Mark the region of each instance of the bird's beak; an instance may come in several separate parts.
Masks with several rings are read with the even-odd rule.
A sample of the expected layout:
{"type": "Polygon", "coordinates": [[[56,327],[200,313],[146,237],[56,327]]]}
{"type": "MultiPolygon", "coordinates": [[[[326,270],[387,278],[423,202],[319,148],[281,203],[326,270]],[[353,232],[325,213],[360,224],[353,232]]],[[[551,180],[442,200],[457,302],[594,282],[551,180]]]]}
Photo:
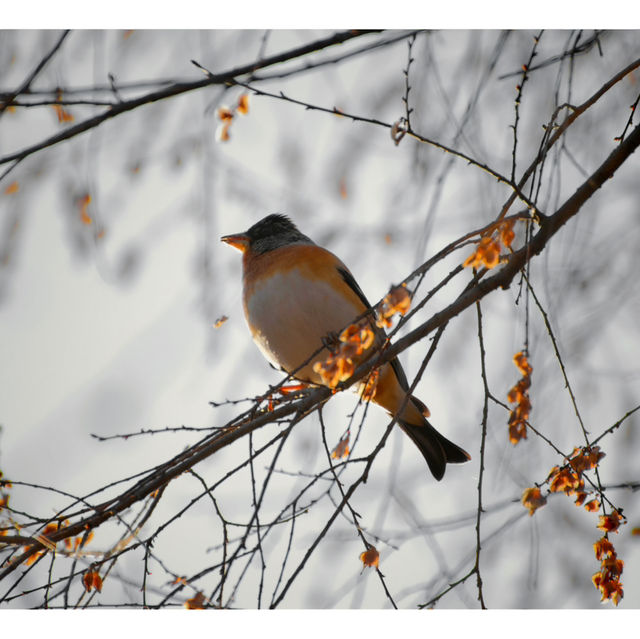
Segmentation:
{"type": "Polygon", "coordinates": [[[228,235],[221,237],[221,241],[226,243],[242,252],[246,251],[249,245],[249,237],[245,234],[234,234],[228,235]]]}

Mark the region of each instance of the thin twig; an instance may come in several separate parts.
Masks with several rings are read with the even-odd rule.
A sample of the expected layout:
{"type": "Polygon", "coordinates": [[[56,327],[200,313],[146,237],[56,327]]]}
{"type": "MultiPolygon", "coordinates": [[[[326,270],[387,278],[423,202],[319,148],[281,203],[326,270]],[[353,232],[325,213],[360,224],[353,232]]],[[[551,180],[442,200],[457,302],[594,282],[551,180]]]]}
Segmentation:
{"type": "Polygon", "coordinates": [[[486,368],[486,357],[482,326],[482,314],[480,302],[476,302],[481,367],[481,371],[484,393],[484,397],[482,419],[482,429],[480,451],[480,465],[477,490],[478,494],[478,500],[476,524],[476,555],[474,569],[477,578],[478,598],[482,609],[486,609],[482,588],[483,584],[480,571],[481,535],[480,529],[481,525],[481,516],[483,512],[482,498],[482,494],[484,471],[484,462],[487,430],[489,389],[486,368]]]}
{"type": "Polygon", "coordinates": [[[524,87],[529,77],[529,69],[534,58],[537,54],[537,49],[543,30],[538,35],[534,37],[534,43],[528,61],[522,67],[522,76],[520,82],[516,87],[517,91],[515,102],[515,120],[512,127],[513,131],[512,165],[511,178],[511,183],[515,183],[516,165],[517,136],[517,132],[520,115],[519,109],[524,87]]]}

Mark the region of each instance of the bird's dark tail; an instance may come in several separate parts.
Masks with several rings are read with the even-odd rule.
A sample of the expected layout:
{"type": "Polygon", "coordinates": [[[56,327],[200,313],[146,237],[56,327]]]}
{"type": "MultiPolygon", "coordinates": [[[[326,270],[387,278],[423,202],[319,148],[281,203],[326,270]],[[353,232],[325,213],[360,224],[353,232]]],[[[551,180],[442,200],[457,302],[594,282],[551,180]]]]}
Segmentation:
{"type": "Polygon", "coordinates": [[[412,440],[424,457],[434,477],[439,481],[444,475],[447,463],[462,463],[471,459],[470,455],[465,451],[439,433],[429,422],[425,417],[422,424],[418,425],[412,424],[402,419],[398,420],[399,425],[412,440]]]}

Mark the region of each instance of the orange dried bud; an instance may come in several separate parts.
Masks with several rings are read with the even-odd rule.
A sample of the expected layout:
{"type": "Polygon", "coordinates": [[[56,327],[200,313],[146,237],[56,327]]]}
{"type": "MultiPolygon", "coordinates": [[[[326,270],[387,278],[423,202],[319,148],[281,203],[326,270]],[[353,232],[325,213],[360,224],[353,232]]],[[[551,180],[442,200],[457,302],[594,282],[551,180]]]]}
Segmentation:
{"type": "Polygon", "coordinates": [[[214,323],[214,328],[219,328],[223,324],[229,319],[226,315],[221,315],[214,323]]]}
{"type": "Polygon", "coordinates": [[[513,361],[516,366],[523,376],[529,376],[532,372],[532,366],[528,362],[526,355],[521,351],[513,355],[513,361]]]}
{"type": "Polygon", "coordinates": [[[324,384],[334,389],[340,382],[345,381],[351,377],[355,369],[354,359],[372,346],[375,340],[375,334],[365,319],[358,323],[350,325],[339,335],[339,344],[335,353],[331,355],[323,362],[316,362],[313,366],[313,370],[320,375],[324,384]]]}
{"type": "Polygon", "coordinates": [[[218,119],[224,122],[229,122],[233,120],[234,114],[232,110],[227,107],[222,107],[218,109],[217,114],[218,119]]]}
{"type": "MultiPolygon", "coordinates": [[[[44,551],[37,551],[26,560],[26,565],[29,566],[33,564],[43,555],[44,555],[44,551]]],[[[27,549],[30,547],[24,547],[27,549]]]]}
{"type": "Polygon", "coordinates": [[[63,106],[58,104],[54,104],[53,107],[56,112],[59,124],[60,123],[72,122],[74,119],[74,117],[69,111],[65,110],[63,106]]]}
{"type": "Polygon", "coordinates": [[[577,506],[581,506],[584,502],[587,496],[587,492],[578,492],[576,497],[575,504],[577,506]]]}
{"type": "Polygon", "coordinates": [[[602,593],[602,601],[610,600],[617,606],[619,602],[624,596],[622,585],[618,580],[614,580],[604,582],[601,586],[600,589],[602,593]]]}
{"type": "Polygon", "coordinates": [[[640,536],[640,527],[634,527],[631,531],[631,535],[636,536],[640,536]]]}
{"type": "Polygon", "coordinates": [[[605,533],[618,532],[618,529],[621,523],[620,514],[615,510],[609,515],[601,515],[599,518],[599,522],[597,528],[605,532],[605,533]]]}
{"type": "Polygon", "coordinates": [[[508,403],[519,403],[520,399],[521,399],[522,395],[519,385],[516,385],[510,389],[507,395],[507,399],[508,403]]]}
{"type": "Polygon", "coordinates": [[[558,470],[558,467],[554,467],[551,472],[549,478],[551,480],[550,485],[550,492],[564,492],[569,495],[575,494],[578,491],[584,486],[584,482],[570,469],[566,467],[558,470]]]}
{"type": "Polygon", "coordinates": [[[603,452],[601,452],[599,446],[590,447],[587,457],[589,464],[589,469],[591,469],[598,465],[599,461],[607,455],[603,452]]]}
{"type": "Polygon", "coordinates": [[[500,243],[489,237],[481,240],[479,247],[479,255],[482,262],[488,269],[492,269],[499,264],[500,250],[500,243]]]}
{"type": "Polygon", "coordinates": [[[229,135],[230,125],[231,121],[228,121],[220,128],[219,133],[219,137],[220,141],[224,141],[225,142],[230,140],[230,133],[229,135]]]}
{"type": "Polygon", "coordinates": [[[624,562],[616,558],[615,553],[613,555],[602,559],[601,565],[602,569],[606,570],[611,576],[620,576],[623,571],[624,562]]]}
{"type": "Polygon", "coordinates": [[[537,509],[543,506],[547,503],[546,497],[542,495],[540,489],[537,487],[532,487],[526,489],[523,493],[521,500],[524,507],[526,507],[529,511],[529,515],[532,516],[537,509]]]}
{"type": "Polygon", "coordinates": [[[526,439],[527,435],[526,424],[531,412],[531,403],[528,394],[528,390],[531,385],[531,380],[530,375],[533,369],[522,351],[515,354],[513,358],[514,363],[522,375],[522,377],[509,391],[507,395],[508,402],[516,405],[511,412],[508,424],[509,428],[509,439],[511,443],[515,445],[522,439],[526,439]]]}
{"type": "Polygon", "coordinates": [[[515,233],[513,230],[515,219],[503,221],[499,227],[499,233],[500,239],[502,243],[506,248],[510,247],[512,242],[515,237],[515,233]]]}
{"type": "Polygon", "coordinates": [[[522,421],[516,420],[517,421],[510,422],[508,431],[509,435],[509,440],[514,446],[523,439],[527,439],[526,423],[522,421]]]}
{"type": "Polygon", "coordinates": [[[599,446],[595,446],[591,448],[586,447],[582,448],[575,448],[572,454],[568,459],[568,461],[572,468],[579,474],[596,467],[601,459],[605,457],[605,453],[601,452],[599,446]]]}
{"type": "Polygon", "coordinates": [[[238,113],[245,115],[249,113],[249,95],[246,93],[244,93],[239,96],[236,109],[238,113]]]}
{"type": "Polygon", "coordinates": [[[499,264],[500,252],[500,244],[492,236],[483,236],[480,240],[474,253],[469,256],[463,263],[463,267],[471,266],[476,268],[484,265],[487,269],[491,269],[499,264]]]}
{"type": "Polygon", "coordinates": [[[349,444],[350,436],[348,432],[338,443],[334,448],[331,453],[331,457],[334,459],[340,459],[348,456],[350,451],[348,444],[349,444]]]}
{"type": "Polygon", "coordinates": [[[462,265],[464,269],[465,268],[471,266],[475,268],[481,264],[481,261],[478,259],[477,250],[464,260],[462,265]]]}
{"type": "Polygon", "coordinates": [[[613,545],[606,537],[602,537],[602,538],[593,544],[595,555],[597,560],[600,560],[604,557],[615,556],[615,551],[613,545]]]}
{"type": "Polygon", "coordinates": [[[364,567],[373,567],[378,568],[379,562],[379,553],[374,546],[370,546],[366,551],[360,554],[360,559],[363,563],[364,567]]]}
{"type": "Polygon", "coordinates": [[[92,571],[88,571],[83,575],[82,580],[85,588],[87,592],[91,591],[93,587],[93,573],[92,571]]]}
{"type": "Polygon", "coordinates": [[[395,287],[389,292],[378,306],[376,324],[380,327],[390,327],[391,323],[390,318],[396,314],[405,315],[411,306],[411,296],[405,285],[401,285],[395,287]]]}
{"type": "Polygon", "coordinates": [[[585,510],[587,510],[587,512],[595,512],[599,510],[601,505],[598,499],[592,499],[584,505],[585,510]]]}
{"type": "Polygon", "coordinates": [[[324,362],[316,362],[313,366],[313,370],[320,375],[324,383],[330,388],[335,388],[341,381],[345,381],[350,378],[354,368],[353,363],[342,357],[338,356],[331,356],[324,362]]]}
{"type": "Polygon", "coordinates": [[[103,591],[102,590],[103,581],[101,577],[97,571],[96,571],[94,572],[93,573],[93,587],[99,592],[103,591]]]}
{"type": "Polygon", "coordinates": [[[91,569],[84,574],[82,580],[87,593],[94,589],[101,593],[103,582],[101,577],[97,571],[91,569]]]}
{"type": "Polygon", "coordinates": [[[594,544],[594,551],[597,559],[601,561],[600,571],[596,573],[592,576],[592,580],[595,587],[600,590],[602,596],[601,601],[611,600],[617,606],[623,595],[623,589],[620,581],[620,577],[623,571],[624,563],[622,560],[618,559],[614,548],[612,544],[606,537],[603,537],[594,544]]]}
{"type": "Polygon", "coordinates": [[[80,218],[83,224],[90,225],[93,221],[91,217],[88,213],[88,208],[91,201],[91,195],[87,193],[78,201],[78,206],[80,210],[80,218]]]}
{"type": "Polygon", "coordinates": [[[17,193],[19,190],[19,184],[17,181],[13,181],[5,188],[4,193],[5,195],[9,195],[17,193]]]}
{"type": "Polygon", "coordinates": [[[477,268],[483,266],[489,269],[495,268],[500,262],[501,244],[509,249],[515,237],[515,233],[513,229],[515,223],[515,219],[500,222],[490,228],[479,240],[475,251],[464,260],[463,267],[470,267],[477,268]]]}
{"type": "Polygon", "coordinates": [[[189,599],[185,601],[184,605],[187,609],[191,610],[198,609],[205,609],[205,598],[203,592],[198,592],[194,597],[189,599]]]}
{"type": "Polygon", "coordinates": [[[611,600],[617,606],[623,595],[623,590],[622,585],[616,577],[608,578],[602,572],[598,572],[593,575],[592,580],[595,587],[601,591],[602,596],[601,601],[611,600]]]}
{"type": "MultiPolygon", "coordinates": [[[[367,324],[360,322],[361,323],[349,325],[339,336],[339,341],[345,344],[355,346],[355,354],[358,355],[369,348],[373,344],[375,337],[372,329],[367,324]]],[[[340,350],[344,349],[340,346],[340,350]]]]}

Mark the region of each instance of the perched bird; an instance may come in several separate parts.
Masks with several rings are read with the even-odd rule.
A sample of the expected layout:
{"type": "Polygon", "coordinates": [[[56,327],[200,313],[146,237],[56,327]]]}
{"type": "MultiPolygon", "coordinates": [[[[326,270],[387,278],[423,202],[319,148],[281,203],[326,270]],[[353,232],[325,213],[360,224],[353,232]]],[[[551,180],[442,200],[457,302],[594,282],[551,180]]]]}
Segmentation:
{"type": "MultiPolygon", "coordinates": [[[[272,214],[259,221],[245,232],[221,237],[222,241],[243,252],[243,303],[245,316],[253,338],[264,355],[272,364],[305,383],[316,385],[328,385],[318,370],[318,362],[325,362],[330,354],[329,337],[344,329],[371,307],[364,294],[351,273],[341,260],[300,232],[288,216],[272,214]]],[[[372,400],[397,418],[397,422],[417,446],[427,462],[434,477],[439,480],[443,477],[447,463],[461,463],[471,458],[465,451],[441,435],[426,419],[430,411],[414,395],[405,400],[409,386],[400,361],[396,358],[380,367],[376,390],[372,400]]],[[[375,336],[374,346],[380,346],[386,334],[370,320],[375,336]]],[[[356,363],[361,363],[378,350],[371,347],[360,356],[356,363]]]]}

